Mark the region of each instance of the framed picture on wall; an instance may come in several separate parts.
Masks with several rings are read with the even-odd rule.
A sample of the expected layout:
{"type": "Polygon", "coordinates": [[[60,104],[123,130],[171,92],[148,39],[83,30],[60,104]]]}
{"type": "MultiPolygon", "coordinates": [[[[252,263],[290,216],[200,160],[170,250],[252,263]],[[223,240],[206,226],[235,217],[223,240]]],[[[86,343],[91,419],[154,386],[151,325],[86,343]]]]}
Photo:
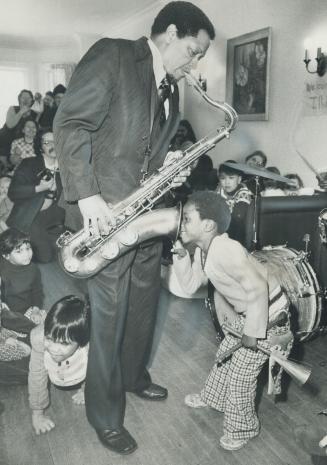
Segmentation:
{"type": "Polygon", "coordinates": [[[227,40],[227,61],[226,84],[226,101],[232,105],[237,112],[240,120],[268,120],[269,88],[269,77],[271,46],[271,28],[268,27],[227,40]]]}

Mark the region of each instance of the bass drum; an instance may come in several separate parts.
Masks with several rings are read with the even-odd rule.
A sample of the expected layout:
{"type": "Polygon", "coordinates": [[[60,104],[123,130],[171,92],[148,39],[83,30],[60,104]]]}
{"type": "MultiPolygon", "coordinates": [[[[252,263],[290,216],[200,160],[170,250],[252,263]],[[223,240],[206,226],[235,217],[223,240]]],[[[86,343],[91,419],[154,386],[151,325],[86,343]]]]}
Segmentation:
{"type": "Polygon", "coordinates": [[[275,275],[282,288],[286,293],[290,301],[291,324],[291,328],[296,338],[301,341],[307,340],[319,326],[322,309],[322,299],[319,285],[315,273],[305,257],[304,252],[300,252],[293,249],[278,246],[276,247],[267,247],[260,251],[252,252],[256,259],[268,268],[268,272],[275,275]]]}

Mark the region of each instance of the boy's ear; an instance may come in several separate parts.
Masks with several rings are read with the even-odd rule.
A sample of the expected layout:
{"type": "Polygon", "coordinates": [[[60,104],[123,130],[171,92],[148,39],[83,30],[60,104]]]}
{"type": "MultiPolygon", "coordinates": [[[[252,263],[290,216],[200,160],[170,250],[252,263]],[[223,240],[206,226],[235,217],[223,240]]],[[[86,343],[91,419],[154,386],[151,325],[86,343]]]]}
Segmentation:
{"type": "Polygon", "coordinates": [[[1,256],[6,259],[8,259],[9,255],[10,254],[2,254],[1,256]]]}
{"type": "Polygon", "coordinates": [[[212,232],[217,226],[215,222],[213,220],[209,219],[205,219],[204,222],[204,231],[208,232],[212,232]]]}

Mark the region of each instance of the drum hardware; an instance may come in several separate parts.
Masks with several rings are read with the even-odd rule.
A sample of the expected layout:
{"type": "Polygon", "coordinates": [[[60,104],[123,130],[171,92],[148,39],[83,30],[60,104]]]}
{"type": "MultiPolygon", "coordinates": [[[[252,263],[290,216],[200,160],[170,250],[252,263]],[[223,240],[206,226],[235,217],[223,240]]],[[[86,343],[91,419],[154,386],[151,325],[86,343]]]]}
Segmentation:
{"type": "Polygon", "coordinates": [[[323,209],[320,213],[318,217],[318,226],[320,239],[321,243],[326,245],[327,243],[327,209],[323,209]]]}
{"type": "Polygon", "coordinates": [[[284,177],[265,169],[266,168],[255,167],[242,163],[238,163],[224,162],[224,165],[228,166],[236,170],[238,170],[246,174],[254,175],[255,185],[254,204],[253,231],[253,241],[252,239],[253,247],[254,251],[257,246],[257,219],[260,195],[259,194],[260,191],[259,186],[259,178],[261,177],[285,183],[289,185],[294,185],[294,180],[284,177]]]}
{"type": "Polygon", "coordinates": [[[224,165],[243,172],[246,174],[254,175],[256,177],[261,177],[266,178],[277,181],[293,186],[295,181],[285,177],[272,172],[264,168],[256,167],[248,165],[244,163],[238,163],[224,162],[224,165]]]}
{"type": "Polygon", "coordinates": [[[309,249],[309,244],[311,239],[310,236],[310,234],[306,233],[303,238],[303,242],[305,243],[305,253],[306,257],[308,257],[310,252],[309,253],[308,247],[309,249]]]}

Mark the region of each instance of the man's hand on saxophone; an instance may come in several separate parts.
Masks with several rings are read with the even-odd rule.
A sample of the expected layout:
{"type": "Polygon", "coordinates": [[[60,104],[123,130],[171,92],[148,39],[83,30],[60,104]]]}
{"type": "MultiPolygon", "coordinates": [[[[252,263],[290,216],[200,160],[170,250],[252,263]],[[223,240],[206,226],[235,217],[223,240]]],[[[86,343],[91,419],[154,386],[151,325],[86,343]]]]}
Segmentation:
{"type": "MultiPolygon", "coordinates": [[[[171,187],[174,188],[180,187],[186,180],[187,178],[191,173],[191,169],[192,168],[188,167],[187,168],[179,172],[179,173],[173,180],[171,187]]],[[[178,151],[172,152],[168,152],[164,161],[163,166],[167,166],[179,161],[183,156],[183,152],[179,150],[178,151]]]]}
{"type": "Polygon", "coordinates": [[[115,219],[111,208],[99,194],[78,200],[79,208],[83,218],[84,226],[84,231],[89,235],[92,233],[95,237],[99,237],[101,235],[108,235],[111,227],[115,226],[115,219]]]}

